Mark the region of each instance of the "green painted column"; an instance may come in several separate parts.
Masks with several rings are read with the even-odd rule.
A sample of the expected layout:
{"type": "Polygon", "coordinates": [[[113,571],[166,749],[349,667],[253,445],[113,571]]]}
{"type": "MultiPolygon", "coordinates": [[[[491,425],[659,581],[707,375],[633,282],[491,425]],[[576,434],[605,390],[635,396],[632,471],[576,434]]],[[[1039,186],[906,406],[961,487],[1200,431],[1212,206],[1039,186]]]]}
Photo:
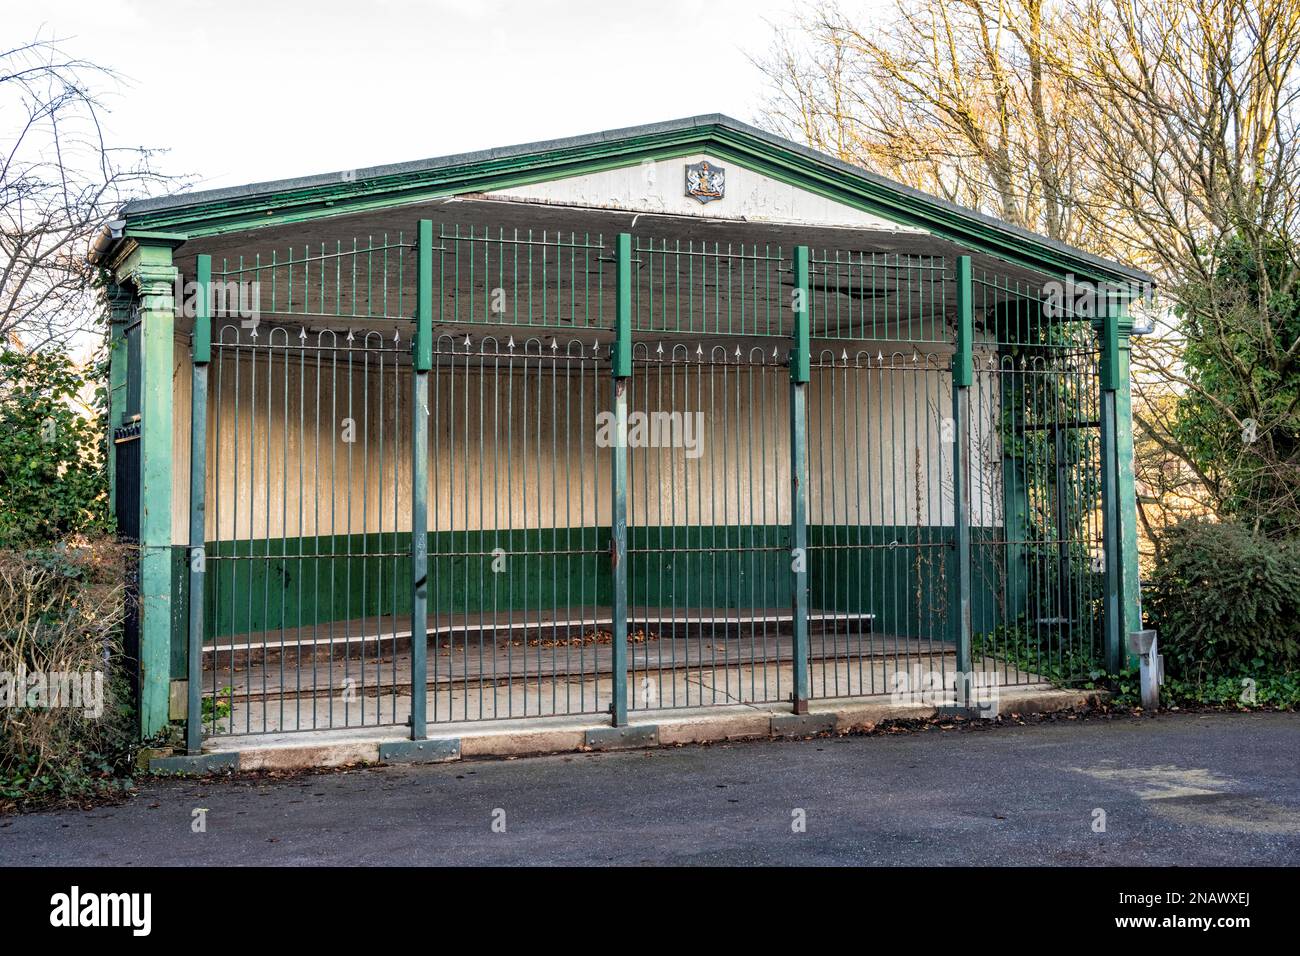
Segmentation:
{"type": "Polygon", "coordinates": [[[125,417],[129,358],[125,332],[131,313],[133,291],[129,286],[109,280],[104,288],[104,304],[108,327],[108,420],[105,438],[109,504],[110,509],[116,518],[116,453],[113,441],[113,430],[120,425],[125,417]]]}
{"type": "Polygon", "coordinates": [[[191,404],[190,503],[188,546],[189,554],[188,646],[186,733],[187,752],[192,755],[200,754],[202,742],[202,657],[205,619],[206,527],[206,461],[208,370],[211,354],[211,256],[199,255],[196,261],[196,308],[191,344],[192,377],[191,404]]]}
{"type": "Polygon", "coordinates": [[[807,531],[808,483],[807,384],[810,379],[810,251],[808,246],[797,246],[794,251],[794,286],[792,294],[793,340],[790,355],[791,501],[791,526],[792,608],[794,637],[792,703],[795,714],[807,713],[810,694],[808,611],[808,538],[807,531]]]}
{"type": "Polygon", "coordinates": [[[428,379],[432,364],[433,264],[434,233],[432,220],[421,220],[418,227],[417,308],[413,361],[412,519],[411,550],[412,576],[411,651],[412,680],[411,739],[422,740],[427,738],[427,603],[428,587],[427,556],[428,550],[429,436],[428,379]]]}
{"type": "Polygon", "coordinates": [[[627,491],[628,477],[627,420],[628,382],[632,369],[631,317],[633,269],[632,236],[623,232],[616,239],[616,291],[614,340],[611,347],[612,393],[615,434],[612,450],[612,528],[611,549],[612,591],[612,658],[613,681],[612,722],[614,726],[625,726],[628,721],[628,647],[627,491]]]}
{"type": "Polygon", "coordinates": [[[140,618],[139,682],[139,726],[142,737],[149,737],[164,729],[169,720],[169,697],[173,580],[172,548],[174,300],[175,267],[172,262],[173,243],[138,240],[119,273],[135,287],[140,322],[141,408],[139,586],[140,618]]]}
{"type": "Polygon", "coordinates": [[[1130,372],[1132,321],[1125,298],[1108,297],[1102,309],[1103,315],[1094,324],[1101,337],[1100,375],[1103,488],[1103,546],[1105,566],[1104,619],[1106,663],[1111,672],[1117,672],[1125,662],[1136,667],[1138,659],[1128,649],[1127,636],[1141,627],[1140,575],[1137,542],[1137,519],[1130,372]]]}
{"type": "Polygon", "coordinates": [[[1121,586],[1120,590],[1123,612],[1123,646],[1128,661],[1132,667],[1138,666],[1138,657],[1128,650],[1128,635],[1142,628],[1138,542],[1135,454],[1132,413],[1131,368],[1131,335],[1133,323],[1127,309],[1127,302],[1122,302],[1113,321],[1118,341],[1115,355],[1117,386],[1115,392],[1115,423],[1117,467],[1117,499],[1120,534],[1119,546],[1121,586]]]}
{"type": "Polygon", "coordinates": [[[950,606],[956,610],[951,622],[953,640],[956,650],[958,706],[966,706],[970,699],[970,676],[972,669],[970,489],[970,393],[973,382],[973,317],[971,257],[959,256],[956,265],[956,290],[957,324],[955,350],[952,362],[953,475],[954,536],[956,571],[951,586],[954,591],[950,606]]]}

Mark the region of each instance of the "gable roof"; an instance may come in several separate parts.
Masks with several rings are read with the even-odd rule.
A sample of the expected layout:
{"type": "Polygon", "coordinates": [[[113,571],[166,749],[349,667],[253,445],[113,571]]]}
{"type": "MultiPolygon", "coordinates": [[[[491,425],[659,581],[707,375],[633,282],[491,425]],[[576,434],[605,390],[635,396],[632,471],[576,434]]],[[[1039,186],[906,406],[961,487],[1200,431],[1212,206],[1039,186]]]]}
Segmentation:
{"type": "Polygon", "coordinates": [[[1152,282],[1148,274],[898,183],[721,114],[711,114],[584,135],[401,163],[134,201],[122,207],[127,226],[132,231],[168,232],[191,238],[405,204],[470,192],[483,192],[625,166],[645,158],[666,159],[702,150],[846,205],[926,230],[942,239],[1052,275],[1072,274],[1105,281],[1152,282]]]}

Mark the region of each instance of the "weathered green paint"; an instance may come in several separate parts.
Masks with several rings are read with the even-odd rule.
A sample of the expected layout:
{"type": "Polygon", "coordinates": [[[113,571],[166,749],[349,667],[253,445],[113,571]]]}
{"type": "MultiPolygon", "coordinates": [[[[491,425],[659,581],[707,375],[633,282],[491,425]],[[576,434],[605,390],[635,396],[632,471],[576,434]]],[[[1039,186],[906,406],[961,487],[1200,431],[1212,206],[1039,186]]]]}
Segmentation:
{"type": "Polygon", "coordinates": [[[149,762],[149,773],[161,775],[196,776],[215,773],[235,771],[239,770],[239,752],[219,752],[217,753],[151,758],[149,762]]]}
{"type": "Polygon", "coordinates": [[[1115,444],[1117,483],[1117,505],[1120,534],[1119,548],[1121,597],[1123,610],[1123,645],[1131,667],[1138,666],[1138,657],[1129,648],[1128,635],[1142,628],[1137,518],[1137,498],[1135,476],[1135,458],[1132,413],[1130,363],[1132,322],[1124,303],[1115,319],[1119,342],[1115,357],[1117,384],[1115,392],[1115,444]]]}
{"type": "MultiPolygon", "coordinates": [[[[406,615],[411,611],[409,558],[396,557],[377,569],[375,560],[354,556],[364,550],[409,551],[409,534],[352,538],[350,559],[348,536],[247,542],[238,542],[238,553],[272,557],[230,561],[231,542],[208,542],[207,635],[218,642],[234,635],[341,622],[367,615],[406,615]]],[[[428,607],[443,624],[449,614],[516,615],[553,607],[574,612],[612,605],[612,573],[606,550],[610,527],[544,531],[430,532],[428,607]],[[493,573],[494,547],[506,554],[505,573],[493,573]]],[[[953,529],[949,526],[807,525],[809,610],[875,614],[874,629],[880,633],[949,639],[948,584],[952,577],[953,529]]],[[[788,550],[727,550],[750,545],[762,548],[789,540],[788,525],[671,526],[629,527],[628,619],[634,622],[642,608],[702,608],[747,609],[781,606],[791,591],[791,562],[788,550]]],[[[972,614],[975,632],[990,630],[1021,605],[1004,610],[1001,528],[972,527],[972,614]]],[[[183,636],[188,610],[187,546],[175,547],[177,634],[183,636]]],[[[173,654],[173,679],[186,677],[186,647],[177,639],[173,654]]]]}
{"type": "MultiPolygon", "coordinates": [[[[952,642],[952,580],[956,573],[953,526],[813,525],[809,526],[809,602],[811,611],[876,615],[871,626],[876,633],[952,642]],[[823,543],[840,546],[820,548],[823,543]]],[[[1001,528],[971,527],[971,607],[973,633],[993,630],[1004,618],[1001,528]]]]}
{"type": "Polygon", "coordinates": [[[417,252],[417,306],[414,363],[415,371],[429,371],[432,366],[433,336],[432,331],[434,292],[433,284],[434,274],[434,241],[433,221],[421,220],[418,225],[417,252]]]}
{"type": "Polygon", "coordinates": [[[828,158],[784,143],[723,117],[708,117],[653,130],[616,132],[569,146],[558,144],[534,150],[495,151],[467,162],[321,183],[205,200],[200,195],[190,204],[159,209],[126,210],[132,231],[182,233],[191,238],[422,202],[451,195],[491,191],[633,165],[647,159],[670,159],[703,151],[842,204],[923,229],[951,242],[1056,276],[1074,275],[1108,282],[1134,277],[1134,272],[1117,265],[1113,269],[1079,252],[882,179],[866,178],[828,158]]]}
{"type": "Polygon", "coordinates": [[[797,246],[794,252],[793,327],[792,347],[790,352],[791,514],[790,540],[793,584],[792,605],[794,645],[793,651],[792,700],[795,713],[806,713],[810,694],[808,617],[808,531],[807,527],[808,449],[807,391],[810,374],[810,280],[809,271],[810,251],[807,246],[797,246]]]}
{"type": "Polygon", "coordinates": [[[618,725],[608,728],[594,728],[586,731],[584,738],[584,747],[593,751],[608,751],[659,746],[658,726],[644,724],[633,727],[618,725]]]}
{"type": "Polygon", "coordinates": [[[628,590],[635,620],[638,608],[678,608],[683,616],[694,613],[694,608],[763,609],[782,607],[791,594],[790,555],[784,546],[790,537],[788,525],[687,526],[649,526],[629,528],[629,547],[633,553],[628,590]]]}
{"type": "Polygon", "coordinates": [[[211,341],[213,298],[211,290],[212,272],[212,259],[210,255],[201,254],[196,257],[195,270],[195,312],[191,351],[192,361],[198,365],[207,365],[211,360],[211,341]]]}
{"type": "MultiPolygon", "coordinates": [[[[954,522],[954,561],[956,566],[952,584],[952,604],[954,611],[952,622],[952,639],[956,648],[957,669],[961,675],[968,675],[972,669],[971,646],[971,577],[970,492],[971,471],[970,452],[970,390],[973,380],[973,320],[971,262],[969,255],[957,258],[956,284],[957,328],[953,366],[952,408],[954,448],[953,487],[954,522]]],[[[964,678],[958,682],[958,705],[966,705],[969,686],[964,678]]]]}
{"type": "Polygon", "coordinates": [[[428,549],[429,436],[428,377],[432,364],[433,264],[434,242],[432,220],[423,220],[419,223],[417,245],[417,301],[412,410],[412,489],[410,550],[411,558],[411,657],[412,679],[411,735],[412,741],[423,741],[427,736],[427,649],[428,549]]]}
{"type": "Polygon", "coordinates": [[[379,761],[383,763],[433,763],[459,760],[461,756],[461,742],[459,738],[441,738],[434,740],[416,738],[408,741],[387,741],[379,743],[378,754],[379,761]]]}
{"type": "Polygon", "coordinates": [[[627,516],[627,450],[625,441],[627,414],[627,378],[615,378],[612,383],[614,414],[618,436],[611,449],[613,459],[611,472],[613,519],[610,541],[613,677],[612,723],[616,728],[627,725],[628,690],[627,683],[628,589],[627,516]]]}
{"type": "Polygon", "coordinates": [[[624,378],[632,375],[632,292],[637,264],[633,257],[633,244],[631,233],[620,233],[616,238],[615,250],[616,264],[616,290],[614,328],[614,338],[611,348],[612,374],[617,378],[624,378]]]}
{"type": "Polygon", "coordinates": [[[806,246],[797,246],[793,253],[793,285],[791,306],[794,315],[793,338],[789,359],[791,382],[805,384],[810,381],[811,373],[810,310],[811,302],[810,271],[810,249],[806,246]]]}
{"type": "Polygon", "coordinates": [[[190,473],[189,568],[188,648],[186,741],[188,754],[200,753],[202,741],[202,650],[204,639],[205,610],[203,601],[206,564],[205,535],[206,460],[208,365],[211,355],[211,257],[201,254],[196,261],[197,306],[192,337],[191,437],[190,473]]]}
{"type": "Polygon", "coordinates": [[[632,287],[634,263],[630,233],[617,236],[616,249],[616,279],[615,338],[611,347],[612,401],[616,436],[611,448],[612,528],[610,549],[612,580],[612,649],[613,687],[612,722],[615,727],[626,727],[628,704],[627,668],[628,602],[627,505],[628,468],[627,429],[629,377],[631,373],[632,287]]]}
{"type": "Polygon", "coordinates": [[[187,680],[189,672],[189,650],[190,578],[189,574],[190,550],[188,545],[174,545],[171,553],[172,573],[172,630],[169,674],[171,681],[187,680]]]}
{"type": "Polygon", "coordinates": [[[139,240],[116,269],[118,282],[129,281],[136,289],[141,339],[140,566],[139,729],[144,738],[163,730],[169,719],[170,664],[172,637],[172,482],[174,319],[174,280],[177,272],[172,263],[173,242],[139,240]]]}
{"type": "Polygon", "coordinates": [[[1141,611],[1130,375],[1130,357],[1132,322],[1125,298],[1109,295],[1104,303],[1103,314],[1094,324],[1101,343],[1100,381],[1102,390],[1101,427],[1103,534],[1105,560],[1104,635],[1107,666],[1115,672],[1125,663],[1137,667],[1137,658],[1128,647],[1128,634],[1142,628],[1141,611]]]}
{"type": "MultiPolygon", "coordinates": [[[[1123,385],[1127,377],[1120,358],[1121,341],[1127,338],[1127,332],[1122,332],[1124,321],[1127,317],[1123,308],[1114,300],[1108,297],[1103,304],[1105,310],[1099,321],[1094,321],[1094,327],[1098,332],[1100,339],[1099,375],[1100,388],[1104,390],[1116,391],[1123,385]]],[[[1128,325],[1128,331],[1131,331],[1131,321],[1128,325]]]]}
{"type": "MultiPolygon", "coordinates": [[[[406,615],[412,612],[413,550],[409,532],[208,542],[207,602],[209,607],[208,632],[212,638],[343,621],[370,615],[406,615]],[[389,558],[363,557],[383,553],[389,558]]],[[[449,614],[536,609],[552,606],[554,581],[565,583],[558,600],[607,606],[610,602],[609,528],[480,531],[447,531],[427,533],[427,611],[436,621],[449,614]],[[505,573],[493,573],[493,548],[506,552],[505,573]],[[571,549],[587,551],[581,555],[560,553],[571,549]]]]}
{"type": "Polygon", "coordinates": [[[132,301],[132,291],[129,286],[111,280],[106,282],[104,294],[108,325],[108,361],[109,365],[108,426],[105,438],[109,504],[116,516],[116,456],[112,440],[113,429],[123,422],[126,409],[128,367],[129,359],[125,330],[130,316],[132,301]]]}

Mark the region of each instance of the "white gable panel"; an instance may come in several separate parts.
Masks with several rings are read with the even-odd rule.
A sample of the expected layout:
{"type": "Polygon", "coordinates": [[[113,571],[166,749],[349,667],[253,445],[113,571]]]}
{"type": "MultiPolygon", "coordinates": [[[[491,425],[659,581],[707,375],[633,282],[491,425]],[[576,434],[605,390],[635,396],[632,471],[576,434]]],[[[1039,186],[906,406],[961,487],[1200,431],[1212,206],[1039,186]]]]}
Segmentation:
{"type": "Polygon", "coordinates": [[[917,233],[925,232],[836,202],[705,153],[667,160],[651,160],[635,165],[488,192],[490,198],[711,218],[835,226],[917,233]],[[724,198],[703,203],[685,193],[685,166],[705,160],[726,170],[724,198]]]}

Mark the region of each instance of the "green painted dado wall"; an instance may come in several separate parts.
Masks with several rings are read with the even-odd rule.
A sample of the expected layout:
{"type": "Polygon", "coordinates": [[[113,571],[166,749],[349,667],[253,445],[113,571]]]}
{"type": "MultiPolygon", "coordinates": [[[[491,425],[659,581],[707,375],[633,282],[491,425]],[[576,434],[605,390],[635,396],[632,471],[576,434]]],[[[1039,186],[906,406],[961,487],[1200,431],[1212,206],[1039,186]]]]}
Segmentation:
{"type": "MultiPolygon", "coordinates": [[[[949,609],[954,605],[955,569],[954,533],[952,527],[881,526],[840,526],[809,527],[810,562],[809,567],[810,608],[875,615],[874,628],[878,633],[945,640],[951,639],[949,609]]],[[[999,542],[1001,529],[972,527],[972,623],[976,631],[1001,619],[1001,596],[1005,594],[1006,548],[999,542]]],[[[1012,576],[1021,577],[1024,569],[1011,569],[1012,576]]]]}
{"type": "MultiPolygon", "coordinates": [[[[213,542],[208,545],[206,588],[208,639],[384,615],[404,617],[410,613],[409,535],[403,532],[361,535],[213,542]]],[[[511,611],[608,607],[612,600],[607,528],[429,533],[430,627],[447,616],[511,611]]],[[[941,526],[810,526],[808,562],[811,609],[874,614],[877,632],[946,639],[953,556],[951,529],[941,526]]],[[[630,527],[629,592],[633,618],[642,608],[786,608],[791,602],[790,562],[785,526],[630,527]]],[[[1005,546],[995,544],[994,529],[973,528],[973,618],[976,627],[1002,619],[997,593],[1005,593],[1005,546]]],[[[185,548],[176,547],[172,676],[184,677],[188,582],[185,548]]]]}

